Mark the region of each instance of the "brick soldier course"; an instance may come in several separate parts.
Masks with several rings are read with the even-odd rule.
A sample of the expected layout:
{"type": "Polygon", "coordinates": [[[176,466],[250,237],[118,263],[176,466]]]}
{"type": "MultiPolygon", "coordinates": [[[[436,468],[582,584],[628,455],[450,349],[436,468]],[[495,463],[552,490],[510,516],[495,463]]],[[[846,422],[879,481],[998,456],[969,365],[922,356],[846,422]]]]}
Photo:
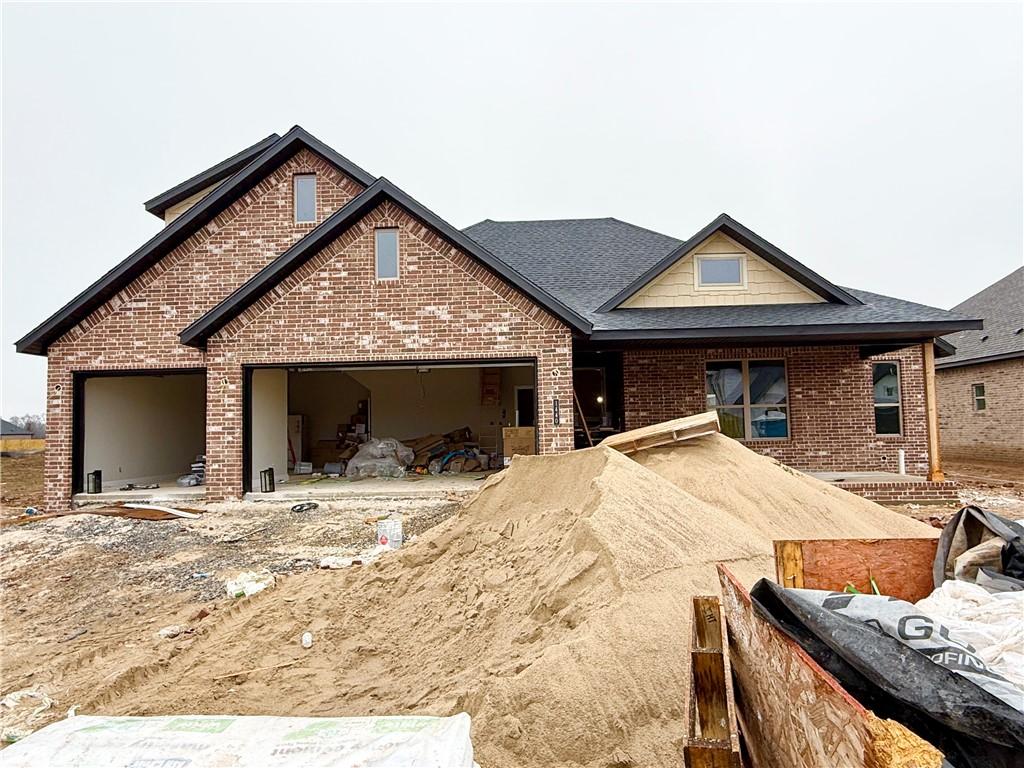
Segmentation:
{"type": "Polygon", "coordinates": [[[623,427],[632,428],[705,409],[704,364],[713,360],[766,358],[786,360],[789,437],[747,444],[800,469],[895,471],[897,448],[905,449],[909,472],[926,472],[930,462],[922,345],[949,331],[980,325],[971,319],[891,298],[838,288],[724,215],[685,242],[611,219],[534,222],[483,222],[460,232],[386,181],[370,175],[298,127],[279,137],[272,137],[149,202],[157,216],[195,196],[196,202],[126,261],[17,343],[20,352],[48,355],[46,509],[67,509],[74,486],[75,385],[83,373],[197,370],[206,373],[207,499],[235,499],[243,493],[243,403],[246,366],[511,360],[535,363],[538,447],[544,453],[573,449],[573,360],[580,352],[611,351],[622,354],[623,427]],[[729,306],[623,308],[621,304],[713,234],[725,235],[781,283],[796,281],[815,303],[729,306]],[[900,364],[902,432],[892,436],[875,435],[871,361],[896,359],[900,364]],[[399,230],[399,279],[375,280],[374,229],[399,230]],[[316,222],[295,223],[293,191],[296,174],[316,175],[316,222]]]}

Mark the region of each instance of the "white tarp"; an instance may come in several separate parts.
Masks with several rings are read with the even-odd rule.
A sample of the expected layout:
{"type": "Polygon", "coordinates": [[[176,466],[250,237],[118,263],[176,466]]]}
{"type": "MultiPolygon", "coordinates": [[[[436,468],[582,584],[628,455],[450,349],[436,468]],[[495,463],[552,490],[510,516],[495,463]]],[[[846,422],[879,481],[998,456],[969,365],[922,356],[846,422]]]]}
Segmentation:
{"type": "Polygon", "coordinates": [[[474,768],[469,715],[464,712],[447,718],[406,716],[388,717],[315,718],[255,716],[71,717],[41,729],[2,751],[3,768],[185,768],[312,768],[474,768]]]}

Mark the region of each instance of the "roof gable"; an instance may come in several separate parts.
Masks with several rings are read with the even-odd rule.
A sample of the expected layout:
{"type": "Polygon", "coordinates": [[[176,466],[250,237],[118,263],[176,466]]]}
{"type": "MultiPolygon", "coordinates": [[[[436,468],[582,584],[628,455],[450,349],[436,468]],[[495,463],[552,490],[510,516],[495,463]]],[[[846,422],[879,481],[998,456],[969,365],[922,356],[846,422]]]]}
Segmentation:
{"type": "Polygon", "coordinates": [[[716,233],[721,233],[762,259],[768,264],[814,294],[829,302],[847,305],[855,305],[861,303],[856,297],[822,277],[735,220],[723,213],[682,244],[673,250],[601,306],[598,311],[605,312],[622,307],[625,302],[655,281],[674,265],[690,256],[716,233]]]}
{"type": "Polygon", "coordinates": [[[969,329],[944,338],[957,348],[955,354],[943,360],[939,367],[954,367],[963,365],[1024,357],[1024,267],[1021,267],[953,308],[952,312],[981,318],[984,322],[984,329],[969,329]]]}
{"type": "Polygon", "coordinates": [[[588,333],[592,327],[585,319],[492,254],[467,235],[456,229],[382,177],[332,215],[301,240],[278,257],[222,301],[181,332],[180,339],[183,344],[202,348],[208,339],[262,296],[353,226],[364,216],[384,200],[389,200],[432,229],[446,241],[481,263],[542,307],[578,331],[588,333]]]}
{"type": "Polygon", "coordinates": [[[296,126],[274,142],[264,151],[179,217],[45,321],[16,342],[17,352],[43,355],[50,345],[166,255],[206,225],[301,148],[305,147],[325,158],[345,173],[365,186],[373,183],[372,176],[301,128],[296,126]]]}

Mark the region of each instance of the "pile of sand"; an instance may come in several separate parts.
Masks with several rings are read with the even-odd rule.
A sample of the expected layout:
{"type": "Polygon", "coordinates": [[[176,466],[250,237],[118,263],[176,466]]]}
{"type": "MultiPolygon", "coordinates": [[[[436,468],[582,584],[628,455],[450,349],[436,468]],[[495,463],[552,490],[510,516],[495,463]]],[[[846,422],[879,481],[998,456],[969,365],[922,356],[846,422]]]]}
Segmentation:
{"type": "Polygon", "coordinates": [[[765,460],[726,438],[715,436],[639,458],[654,470],[603,446],[560,456],[517,457],[509,470],[492,479],[459,515],[422,535],[417,542],[369,567],[291,577],[272,590],[242,602],[200,633],[170,661],[114,683],[81,708],[81,713],[142,714],[201,713],[330,715],[471,713],[477,762],[488,768],[571,766],[679,766],[687,698],[690,595],[719,592],[713,563],[725,561],[744,583],[772,572],[771,537],[920,536],[935,530],[765,460]],[[299,636],[308,629],[315,636],[312,649],[302,650],[299,636]],[[231,677],[232,671],[260,670],[231,677]]]}

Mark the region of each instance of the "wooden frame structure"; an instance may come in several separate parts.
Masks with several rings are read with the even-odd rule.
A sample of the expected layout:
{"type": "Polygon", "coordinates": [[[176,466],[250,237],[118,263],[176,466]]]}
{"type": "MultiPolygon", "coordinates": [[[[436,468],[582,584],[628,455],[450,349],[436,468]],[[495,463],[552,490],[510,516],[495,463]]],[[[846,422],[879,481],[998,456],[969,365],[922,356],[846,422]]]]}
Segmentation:
{"type": "Polygon", "coordinates": [[[776,565],[776,581],[784,587],[842,591],[849,585],[864,593],[872,593],[872,578],[882,594],[913,602],[928,596],[934,588],[932,572],[938,542],[936,538],[778,540],[774,542],[776,565]]]}
{"type": "Polygon", "coordinates": [[[647,449],[656,448],[715,433],[720,432],[719,421],[717,411],[712,410],[707,412],[652,425],[610,436],[604,440],[601,444],[615,449],[627,455],[647,449]]]}
{"type": "Polygon", "coordinates": [[[693,601],[693,623],[691,658],[691,686],[687,722],[687,734],[684,744],[684,765],[688,768],[740,768],[739,739],[731,693],[730,669],[719,598],[711,596],[694,596],[693,601]]]}

